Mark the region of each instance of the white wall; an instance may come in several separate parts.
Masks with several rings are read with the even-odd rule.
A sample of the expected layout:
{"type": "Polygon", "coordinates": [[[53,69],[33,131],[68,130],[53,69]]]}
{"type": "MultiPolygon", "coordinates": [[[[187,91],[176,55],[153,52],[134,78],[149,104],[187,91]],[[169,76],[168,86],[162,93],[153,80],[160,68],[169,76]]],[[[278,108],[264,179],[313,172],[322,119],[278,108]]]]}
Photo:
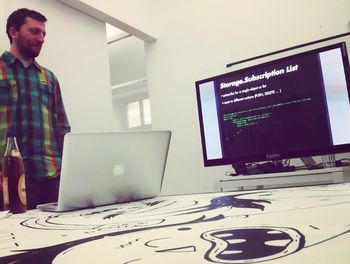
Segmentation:
{"type": "MultiPolygon", "coordinates": [[[[225,65],[232,62],[349,31],[350,5],[349,0],[283,0],[247,0],[243,1],[233,0],[186,0],[166,1],[162,0],[124,1],[102,1],[83,0],[75,2],[87,4],[106,14],[97,13],[100,18],[114,16],[119,19],[113,26],[117,26],[120,21],[157,38],[155,42],[146,42],[146,63],[147,80],[151,103],[153,129],[171,129],[173,134],[163,189],[163,194],[201,192],[212,191],[212,181],[232,168],[228,166],[209,168],[203,167],[194,82],[198,80],[225,72],[225,65]]],[[[90,8],[84,7],[85,12],[92,12],[90,8]]],[[[131,33],[126,26],[123,31],[131,33]]],[[[58,0],[66,2],[69,0],[58,0]]]]}
{"type": "Polygon", "coordinates": [[[5,34],[1,33],[0,42],[0,51],[1,53],[3,49],[8,41],[8,40],[7,36],[5,32],[6,30],[6,26],[5,11],[3,0],[0,0],[0,32],[4,32],[4,33],[5,34]]]}
{"type": "Polygon", "coordinates": [[[9,49],[9,43],[5,31],[6,20],[9,14],[14,10],[21,7],[25,7],[36,10],[44,14],[49,19],[46,24],[47,36],[41,54],[37,59],[39,63],[51,69],[57,76],[60,82],[64,101],[69,120],[72,127],[72,131],[83,131],[112,130],[113,126],[113,115],[110,86],[110,80],[106,39],[105,23],[102,22],[75,10],[57,1],[37,0],[4,0],[0,2],[0,19],[1,23],[0,52],[9,49]]]}
{"type": "Polygon", "coordinates": [[[106,0],[98,0],[100,1],[92,0],[57,0],[85,13],[97,18],[100,20],[105,22],[148,42],[151,42],[155,40],[155,22],[152,1],[148,0],[112,0],[114,1],[106,0]]]}
{"type": "Polygon", "coordinates": [[[142,79],[146,77],[146,67],[144,45],[143,41],[134,37],[135,36],[131,36],[126,38],[113,42],[108,45],[109,62],[111,71],[111,84],[112,86],[136,80],[142,79]]]}
{"type": "MultiPolygon", "coordinates": [[[[146,43],[146,69],[151,103],[153,129],[171,129],[173,134],[163,190],[163,194],[199,192],[211,191],[214,178],[222,175],[231,168],[227,166],[208,168],[203,168],[194,82],[200,79],[225,72],[225,65],[231,62],[325,37],[349,31],[350,5],[349,0],[283,0],[247,0],[243,1],[233,0],[186,0],[166,1],[162,0],[126,1],[69,1],[62,2],[84,2],[106,13],[105,17],[116,16],[121,21],[131,25],[133,29],[138,26],[147,33],[156,37],[158,41],[146,43]]],[[[61,50],[55,54],[42,55],[49,64],[52,55],[56,57],[53,65],[60,78],[64,78],[64,95],[73,116],[73,99],[69,98],[68,89],[80,91],[92,86],[70,85],[72,81],[76,81],[74,67],[65,70],[66,62],[60,62],[59,57],[66,56],[62,50],[68,49],[69,57],[80,58],[80,65],[85,69],[80,79],[89,78],[90,83],[96,83],[93,72],[86,69],[90,62],[101,59],[102,45],[99,41],[101,24],[74,11],[62,7],[52,1],[37,1],[31,0],[30,3],[40,3],[51,10],[55,20],[60,21],[56,28],[64,28],[61,33],[54,30],[58,36],[48,50],[61,50]],[[77,14],[68,19],[74,21],[74,27],[65,24],[66,14],[77,14]],[[64,48],[57,47],[57,39],[63,39],[64,48]],[[72,40],[74,49],[67,48],[72,40]],[[78,49],[79,43],[83,53],[78,49]]],[[[91,119],[94,106],[89,106],[86,110],[87,119],[91,119]]],[[[104,88],[101,88],[101,94],[96,92],[94,96],[104,96],[104,88]]],[[[98,72],[103,76],[104,69],[102,64],[98,63],[103,70],[98,72]]],[[[93,120],[90,124],[94,122],[98,124],[102,120],[93,120]]],[[[75,117],[84,118],[79,112],[75,117]]],[[[104,17],[101,13],[97,13],[100,19],[104,17]]],[[[28,1],[16,1],[13,2],[27,3],[28,1]]],[[[79,105],[80,99],[74,102],[79,105]]],[[[69,65],[76,60],[72,59],[69,65]]],[[[83,10],[90,12],[89,8],[83,10]]]]}
{"type": "Polygon", "coordinates": [[[152,1],[158,21],[157,25],[158,29],[157,41],[146,45],[146,54],[148,81],[153,121],[153,128],[168,128],[173,131],[173,135],[166,176],[164,184],[164,193],[203,192],[212,190],[212,182],[216,176],[222,175],[231,168],[227,166],[212,168],[203,168],[194,81],[226,72],[225,65],[232,62],[325,37],[349,31],[350,7],[350,0],[336,0],[332,1],[324,0],[292,0],[288,1],[272,0],[261,1],[257,0],[236,1],[232,0],[189,0],[168,1],[156,0],[152,1]]]}

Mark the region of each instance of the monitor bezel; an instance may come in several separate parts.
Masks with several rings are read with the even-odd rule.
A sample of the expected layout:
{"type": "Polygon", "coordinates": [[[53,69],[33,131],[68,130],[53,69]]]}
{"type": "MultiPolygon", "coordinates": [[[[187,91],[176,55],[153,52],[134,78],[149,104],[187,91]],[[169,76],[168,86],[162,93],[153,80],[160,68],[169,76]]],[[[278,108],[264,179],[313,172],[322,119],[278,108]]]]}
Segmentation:
{"type": "Polygon", "coordinates": [[[272,160],[279,160],[305,157],[341,153],[350,152],[350,144],[332,145],[332,146],[308,149],[303,149],[296,151],[290,151],[278,153],[270,153],[255,155],[231,157],[224,157],[216,159],[208,159],[206,145],[201,102],[200,97],[200,86],[201,84],[222,79],[241,72],[253,70],[260,67],[264,67],[283,62],[296,58],[311,54],[315,54],[336,48],[341,48],[342,59],[345,72],[345,77],[347,86],[348,98],[350,103],[350,67],[348,53],[345,41],[305,51],[254,65],[246,67],[233,71],[196,81],[195,83],[196,91],[198,115],[202,148],[204,167],[224,165],[230,165],[239,162],[249,163],[252,162],[258,162],[272,160]]]}

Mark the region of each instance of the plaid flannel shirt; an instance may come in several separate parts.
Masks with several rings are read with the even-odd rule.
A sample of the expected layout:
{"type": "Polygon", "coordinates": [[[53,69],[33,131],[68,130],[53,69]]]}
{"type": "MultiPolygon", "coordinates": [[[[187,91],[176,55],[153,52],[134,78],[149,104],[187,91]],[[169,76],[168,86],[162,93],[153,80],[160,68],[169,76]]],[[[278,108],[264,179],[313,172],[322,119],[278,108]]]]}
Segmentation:
{"type": "Polygon", "coordinates": [[[71,130],[68,121],[64,108],[59,84],[57,79],[51,71],[41,66],[36,62],[27,68],[23,66],[22,62],[9,52],[5,51],[0,58],[0,155],[3,157],[6,145],[6,138],[7,132],[10,128],[15,131],[19,148],[25,164],[31,164],[31,171],[34,177],[50,177],[59,176],[60,172],[63,142],[64,135],[71,130]]]}

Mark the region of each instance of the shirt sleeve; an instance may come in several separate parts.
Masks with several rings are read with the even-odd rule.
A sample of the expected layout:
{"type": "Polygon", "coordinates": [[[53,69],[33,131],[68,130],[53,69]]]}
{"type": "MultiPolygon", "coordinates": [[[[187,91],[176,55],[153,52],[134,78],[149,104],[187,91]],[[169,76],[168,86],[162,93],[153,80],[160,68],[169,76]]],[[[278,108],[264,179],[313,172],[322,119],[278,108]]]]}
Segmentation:
{"type": "Polygon", "coordinates": [[[57,120],[57,125],[58,133],[57,131],[58,139],[58,147],[60,151],[61,154],[62,152],[64,136],[67,133],[71,131],[71,129],[66,113],[64,106],[64,105],[61,92],[59,83],[56,77],[54,82],[55,102],[55,108],[57,120]]]}

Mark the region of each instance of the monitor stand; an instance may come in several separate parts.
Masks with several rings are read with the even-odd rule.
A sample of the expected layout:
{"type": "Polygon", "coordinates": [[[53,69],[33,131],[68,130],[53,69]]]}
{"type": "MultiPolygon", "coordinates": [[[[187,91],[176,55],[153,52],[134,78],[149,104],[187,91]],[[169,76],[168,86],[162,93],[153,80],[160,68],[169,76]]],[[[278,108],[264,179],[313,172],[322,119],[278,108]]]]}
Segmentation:
{"type": "MultiPolygon", "coordinates": [[[[240,175],[249,175],[264,174],[271,173],[286,172],[295,171],[297,167],[293,166],[285,165],[282,160],[273,160],[271,161],[267,161],[263,163],[252,164],[248,164],[244,162],[241,162],[233,163],[232,166],[237,174],[240,175]]],[[[312,157],[302,157],[300,158],[305,165],[305,169],[320,169],[320,168],[312,157]]]]}
{"type": "Polygon", "coordinates": [[[317,167],[317,163],[315,161],[312,157],[302,157],[300,158],[301,160],[308,169],[315,167],[317,167]]]}

